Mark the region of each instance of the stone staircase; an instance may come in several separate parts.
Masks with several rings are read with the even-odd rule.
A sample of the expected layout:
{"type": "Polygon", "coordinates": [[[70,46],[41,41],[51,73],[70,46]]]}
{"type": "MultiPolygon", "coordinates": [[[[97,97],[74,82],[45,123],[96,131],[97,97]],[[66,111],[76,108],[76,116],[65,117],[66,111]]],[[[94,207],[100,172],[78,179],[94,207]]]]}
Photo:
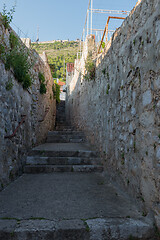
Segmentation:
{"type": "Polygon", "coordinates": [[[24,173],[40,173],[63,172],[102,172],[103,168],[100,162],[101,162],[98,154],[87,142],[85,136],[83,132],[77,131],[70,125],[67,124],[65,116],[65,103],[63,100],[58,106],[57,110],[56,123],[56,127],[55,131],[49,132],[46,141],[46,143],[39,146],[33,149],[32,150],[27,158],[26,165],[24,168],[24,173]]]}
{"type": "Polygon", "coordinates": [[[155,235],[153,222],[149,215],[144,217],[143,209],[126,193],[124,189],[120,189],[116,182],[110,182],[109,177],[104,178],[101,174],[96,173],[104,170],[100,164],[101,160],[98,154],[87,142],[83,133],[78,131],[68,124],[65,119],[65,103],[61,102],[58,107],[55,131],[49,132],[45,143],[32,149],[27,158],[26,166],[24,168],[24,174],[0,193],[0,240],[54,240],[127,240],[131,239],[152,240],[159,240],[155,235]]]}

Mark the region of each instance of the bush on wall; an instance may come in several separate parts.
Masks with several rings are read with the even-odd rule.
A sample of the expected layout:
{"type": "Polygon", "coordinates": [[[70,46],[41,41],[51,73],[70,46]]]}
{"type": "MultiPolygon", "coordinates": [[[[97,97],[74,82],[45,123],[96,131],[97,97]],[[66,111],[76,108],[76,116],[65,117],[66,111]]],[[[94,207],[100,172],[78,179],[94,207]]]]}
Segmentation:
{"type": "Polygon", "coordinates": [[[94,80],[95,78],[96,69],[94,59],[93,61],[92,55],[93,54],[89,53],[85,63],[85,68],[87,72],[85,75],[85,79],[88,80],[94,80]]]}
{"type": "Polygon", "coordinates": [[[45,94],[47,90],[46,87],[45,81],[45,77],[44,77],[43,73],[39,72],[39,75],[38,75],[40,83],[40,92],[41,94],[45,94]]]}
{"type": "MultiPolygon", "coordinates": [[[[26,89],[30,87],[32,83],[32,81],[29,72],[31,65],[29,62],[28,58],[29,54],[22,44],[20,44],[20,41],[13,31],[11,31],[9,36],[9,40],[10,46],[8,47],[3,43],[3,39],[1,39],[0,48],[0,59],[4,62],[5,66],[5,69],[8,70],[12,69],[13,71],[14,77],[15,77],[17,81],[21,83],[24,89],[26,89]]],[[[15,6],[14,6],[7,12],[5,3],[3,8],[2,15],[2,23],[6,29],[9,28],[9,24],[12,22],[14,11],[15,13],[15,6]]]]}
{"type": "Polygon", "coordinates": [[[61,102],[60,101],[60,86],[56,83],[54,83],[52,87],[52,89],[54,97],[55,98],[57,103],[61,102]]]}

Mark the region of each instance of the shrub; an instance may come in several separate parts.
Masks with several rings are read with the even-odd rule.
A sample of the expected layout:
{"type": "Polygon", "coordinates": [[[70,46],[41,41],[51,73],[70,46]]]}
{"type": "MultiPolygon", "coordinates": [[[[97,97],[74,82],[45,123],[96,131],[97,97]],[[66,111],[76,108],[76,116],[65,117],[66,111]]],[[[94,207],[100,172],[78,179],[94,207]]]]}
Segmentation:
{"type": "Polygon", "coordinates": [[[102,47],[104,50],[105,46],[105,42],[102,42],[102,47]]]}
{"type": "Polygon", "coordinates": [[[43,73],[39,72],[38,77],[39,77],[40,85],[40,92],[41,94],[45,94],[47,90],[46,87],[45,81],[45,77],[44,77],[43,73]]]}
{"type": "MultiPolygon", "coordinates": [[[[12,67],[14,76],[18,82],[21,82],[24,89],[26,89],[31,86],[32,81],[30,75],[29,76],[29,71],[31,66],[28,60],[28,54],[24,48],[20,46],[19,41],[19,39],[12,31],[9,36],[10,47],[9,49],[7,48],[5,53],[5,48],[1,43],[0,46],[0,52],[1,58],[5,64],[5,68],[6,70],[10,70],[12,67]]],[[[10,23],[12,22],[14,11],[15,13],[15,6],[13,6],[7,13],[6,9],[6,5],[4,4],[2,15],[2,21],[5,28],[8,28],[10,23]]],[[[9,84],[6,89],[10,89],[11,85],[9,84]]]]}
{"type": "Polygon", "coordinates": [[[3,6],[2,16],[2,20],[3,24],[6,29],[9,28],[9,24],[11,23],[13,19],[13,15],[15,11],[15,6],[16,8],[15,4],[10,10],[10,11],[7,12],[5,3],[3,6]]]}
{"type": "Polygon", "coordinates": [[[24,89],[26,89],[31,86],[31,82],[32,82],[29,74],[29,70],[30,66],[28,62],[28,56],[23,52],[17,52],[17,49],[16,51],[12,51],[8,54],[6,56],[6,61],[5,66],[6,70],[9,70],[12,66],[14,73],[14,75],[17,80],[22,83],[24,89]]]}
{"type": "Polygon", "coordinates": [[[18,46],[18,39],[13,32],[11,32],[9,38],[10,45],[11,49],[12,49],[18,46]]]}
{"type": "Polygon", "coordinates": [[[40,92],[41,94],[45,94],[47,89],[46,90],[46,85],[43,83],[41,83],[40,86],[40,92]]]}
{"type": "Polygon", "coordinates": [[[93,60],[89,57],[88,56],[85,66],[87,72],[87,76],[86,79],[90,79],[91,80],[95,79],[95,73],[96,69],[95,68],[95,64],[93,60]]]}
{"type": "Polygon", "coordinates": [[[52,89],[54,97],[55,98],[57,103],[61,102],[60,101],[60,87],[56,82],[54,85],[53,83],[52,89]]]}
{"type": "Polygon", "coordinates": [[[26,89],[30,87],[32,83],[31,78],[29,74],[26,74],[23,81],[23,88],[26,89]]]}
{"type": "Polygon", "coordinates": [[[6,84],[6,90],[8,91],[12,89],[13,85],[12,79],[10,79],[6,84]]]}
{"type": "Polygon", "coordinates": [[[38,75],[40,82],[40,83],[44,83],[45,81],[45,77],[44,76],[40,71],[38,75]]]}
{"type": "Polygon", "coordinates": [[[1,43],[0,46],[0,55],[5,53],[5,48],[1,43]]]}
{"type": "Polygon", "coordinates": [[[53,84],[52,88],[54,99],[56,96],[56,88],[55,84],[53,84]]]}

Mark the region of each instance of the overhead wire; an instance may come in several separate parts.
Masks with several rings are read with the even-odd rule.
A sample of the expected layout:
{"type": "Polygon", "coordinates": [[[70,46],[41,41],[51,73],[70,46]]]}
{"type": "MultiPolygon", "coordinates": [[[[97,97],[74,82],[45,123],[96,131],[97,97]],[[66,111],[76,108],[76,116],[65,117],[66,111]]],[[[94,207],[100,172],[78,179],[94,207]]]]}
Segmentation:
{"type": "Polygon", "coordinates": [[[21,37],[20,34],[21,32],[25,38],[28,38],[28,34],[24,33],[13,21],[11,24],[11,25],[17,28],[18,32],[16,31],[15,31],[19,37],[21,37]]]}

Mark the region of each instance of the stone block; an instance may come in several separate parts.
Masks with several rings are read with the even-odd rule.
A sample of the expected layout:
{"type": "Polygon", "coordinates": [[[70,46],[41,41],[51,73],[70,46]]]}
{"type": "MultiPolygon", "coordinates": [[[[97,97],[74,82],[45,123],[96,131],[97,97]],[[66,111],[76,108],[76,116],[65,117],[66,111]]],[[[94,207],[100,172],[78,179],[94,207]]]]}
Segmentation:
{"type": "Polygon", "coordinates": [[[160,26],[159,28],[160,24],[160,20],[157,20],[155,24],[155,30],[156,42],[157,44],[160,40],[160,26]]]}
{"type": "Polygon", "coordinates": [[[144,108],[145,107],[151,103],[152,101],[152,95],[151,90],[147,90],[145,93],[144,92],[142,97],[143,99],[142,100],[144,108]]]}
{"type": "Polygon", "coordinates": [[[160,164],[160,148],[159,146],[156,150],[156,157],[160,164]]]}
{"type": "Polygon", "coordinates": [[[150,127],[154,125],[155,118],[155,114],[154,113],[149,111],[150,112],[145,112],[140,115],[140,122],[142,126],[148,128],[146,127],[150,127]]]}

